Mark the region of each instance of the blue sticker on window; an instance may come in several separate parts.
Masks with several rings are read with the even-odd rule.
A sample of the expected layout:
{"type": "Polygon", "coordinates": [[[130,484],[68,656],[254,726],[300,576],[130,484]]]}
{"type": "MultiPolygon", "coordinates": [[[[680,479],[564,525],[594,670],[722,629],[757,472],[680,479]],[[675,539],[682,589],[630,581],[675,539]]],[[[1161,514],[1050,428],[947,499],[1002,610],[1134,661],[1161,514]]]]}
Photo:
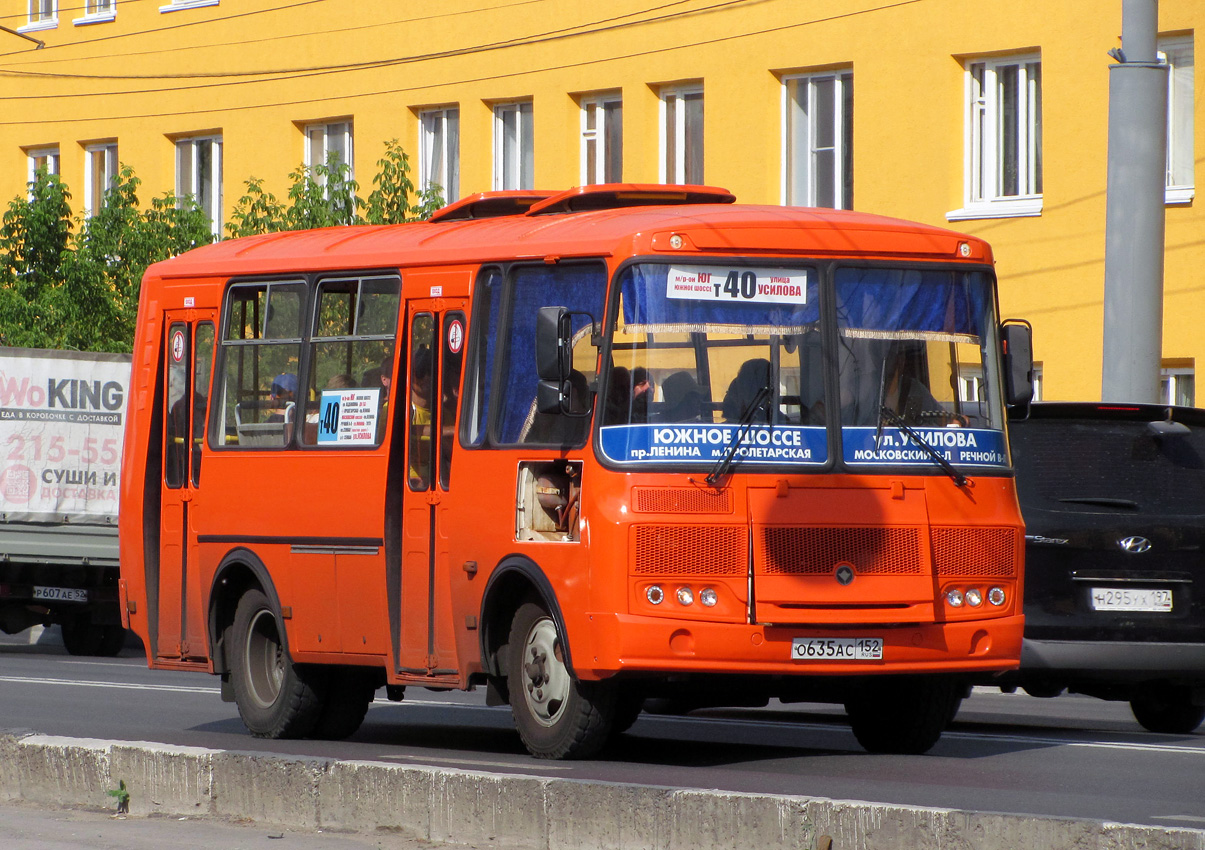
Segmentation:
{"type": "MultiPolygon", "coordinates": [[[[896,465],[934,465],[933,457],[903,431],[894,427],[844,427],[842,431],[844,461],[853,464],[896,465]]],[[[961,428],[912,428],[920,438],[955,466],[1007,468],[1008,461],[1003,433],[997,430],[961,428]]]]}
{"type": "MultiPolygon", "coordinates": [[[[601,452],[608,458],[616,462],[652,464],[689,462],[711,464],[725,458],[741,431],[741,426],[734,424],[635,424],[602,427],[600,431],[601,452]]],[[[827,459],[827,440],[825,427],[781,426],[751,426],[734,454],[734,460],[747,464],[824,464],[827,459]]]]}

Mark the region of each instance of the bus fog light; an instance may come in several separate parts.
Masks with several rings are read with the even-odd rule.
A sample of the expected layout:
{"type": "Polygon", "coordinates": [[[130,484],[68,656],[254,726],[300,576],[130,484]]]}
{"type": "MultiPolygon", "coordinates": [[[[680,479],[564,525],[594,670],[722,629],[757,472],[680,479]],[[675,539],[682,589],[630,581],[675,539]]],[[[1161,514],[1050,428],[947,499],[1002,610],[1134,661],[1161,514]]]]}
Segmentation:
{"type": "Polygon", "coordinates": [[[678,602],[684,606],[688,606],[692,604],[694,600],[694,595],[692,589],[689,587],[685,586],[677,589],[676,596],[678,602]]]}
{"type": "Polygon", "coordinates": [[[714,607],[718,601],[718,595],[714,588],[703,588],[699,594],[699,600],[702,605],[706,607],[714,607]]]}
{"type": "Polygon", "coordinates": [[[946,592],[947,603],[952,607],[956,608],[961,607],[964,603],[963,593],[957,589],[952,589],[946,592]]]}
{"type": "Polygon", "coordinates": [[[983,601],[982,594],[980,590],[976,588],[966,590],[965,597],[967,604],[973,607],[977,607],[981,605],[983,601]]]}
{"type": "Polygon", "coordinates": [[[651,604],[656,605],[660,605],[664,599],[664,591],[660,586],[654,585],[648,587],[646,590],[646,597],[651,604]]]}
{"type": "Polygon", "coordinates": [[[1004,604],[1006,600],[1006,594],[1004,589],[1000,587],[992,587],[988,592],[987,596],[989,603],[995,606],[1000,606],[1004,604]]]}

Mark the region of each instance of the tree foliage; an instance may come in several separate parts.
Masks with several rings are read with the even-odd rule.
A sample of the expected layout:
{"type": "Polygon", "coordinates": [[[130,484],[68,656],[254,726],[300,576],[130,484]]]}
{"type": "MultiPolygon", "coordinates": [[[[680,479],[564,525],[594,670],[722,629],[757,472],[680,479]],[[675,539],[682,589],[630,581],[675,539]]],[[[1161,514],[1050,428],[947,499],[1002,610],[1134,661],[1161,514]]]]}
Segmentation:
{"type": "MultiPolygon", "coordinates": [[[[153,199],[142,208],[137,194],[142,181],[124,164],[94,216],[72,215],[69,190],[59,177],[40,169],[28,186],[28,194],[11,200],[0,222],[0,345],[99,351],[129,351],[132,345],[141,279],[147,266],[213,240],[208,218],[190,197],[179,200],[170,192],[153,199]]],[[[418,192],[411,179],[409,160],[397,140],[390,140],[378,164],[372,191],[364,200],[347,164],[334,157],[312,168],[302,164],[289,175],[292,182],[283,202],[264,188],[262,179],[250,178],[225,227],[229,237],[352,224],[390,224],[425,219],[443,203],[439,188],[418,192]]]]}

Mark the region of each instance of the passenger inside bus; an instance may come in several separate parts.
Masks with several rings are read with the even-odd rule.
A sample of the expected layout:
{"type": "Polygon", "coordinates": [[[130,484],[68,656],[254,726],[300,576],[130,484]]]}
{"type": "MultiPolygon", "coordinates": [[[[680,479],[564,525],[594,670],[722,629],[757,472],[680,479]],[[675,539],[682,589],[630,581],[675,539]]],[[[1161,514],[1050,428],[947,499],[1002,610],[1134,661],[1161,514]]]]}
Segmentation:
{"type": "Polygon", "coordinates": [[[657,417],[657,421],[670,422],[699,422],[703,409],[704,398],[696,380],[688,371],[682,370],[669,375],[662,383],[663,403],[657,417]]]}
{"type": "Polygon", "coordinates": [[[264,422],[288,422],[292,420],[292,413],[298,386],[297,376],[291,373],[282,373],[273,380],[270,390],[271,408],[272,412],[265,418],[264,422]]]}
{"type": "Polygon", "coordinates": [[[721,410],[724,420],[728,422],[739,422],[751,413],[750,409],[764,389],[768,391],[759,404],[757,413],[753,414],[753,421],[765,423],[769,421],[771,382],[771,363],[763,358],[754,358],[744,362],[729,386],[722,403],[721,410]]]}

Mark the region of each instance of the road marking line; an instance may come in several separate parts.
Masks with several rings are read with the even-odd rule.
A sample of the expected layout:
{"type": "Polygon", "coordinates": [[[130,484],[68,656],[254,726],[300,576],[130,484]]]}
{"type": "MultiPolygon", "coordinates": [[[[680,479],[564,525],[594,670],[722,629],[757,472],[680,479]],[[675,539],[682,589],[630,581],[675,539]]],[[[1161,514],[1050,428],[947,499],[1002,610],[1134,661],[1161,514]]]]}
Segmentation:
{"type": "Polygon", "coordinates": [[[56,685],[158,691],[204,694],[212,694],[221,693],[219,688],[205,688],[186,686],[104,682],[73,680],[63,680],[47,678],[0,676],[0,681],[31,684],[56,685]]]}

